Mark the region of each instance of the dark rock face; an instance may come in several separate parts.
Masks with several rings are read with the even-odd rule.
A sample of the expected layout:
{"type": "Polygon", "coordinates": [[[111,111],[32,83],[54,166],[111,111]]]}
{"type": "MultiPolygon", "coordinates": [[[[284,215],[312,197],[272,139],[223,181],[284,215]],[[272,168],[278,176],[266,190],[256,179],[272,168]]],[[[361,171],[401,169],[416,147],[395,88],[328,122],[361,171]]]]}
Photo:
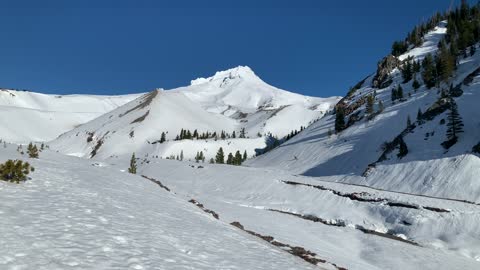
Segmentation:
{"type": "Polygon", "coordinates": [[[388,87],[391,82],[391,80],[389,80],[389,75],[391,71],[392,71],[400,65],[400,60],[394,56],[392,55],[388,55],[388,56],[384,58],[378,63],[377,68],[377,72],[373,80],[373,84],[372,86],[376,88],[383,88],[388,87]]]}

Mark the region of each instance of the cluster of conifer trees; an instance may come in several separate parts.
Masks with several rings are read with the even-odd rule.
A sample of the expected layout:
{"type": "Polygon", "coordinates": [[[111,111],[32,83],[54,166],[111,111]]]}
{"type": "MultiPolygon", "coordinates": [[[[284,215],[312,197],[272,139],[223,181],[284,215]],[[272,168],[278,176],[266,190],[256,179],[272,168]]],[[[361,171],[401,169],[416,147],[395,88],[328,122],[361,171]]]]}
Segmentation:
{"type": "MultiPolygon", "coordinates": [[[[223,140],[233,138],[246,138],[246,135],[245,128],[242,128],[237,136],[236,130],[234,131],[230,134],[222,130],[219,135],[217,132],[211,132],[207,131],[207,132],[200,133],[195,129],[192,134],[191,130],[185,129],[181,129],[180,133],[176,136],[175,140],[178,141],[178,140],[191,139],[221,139],[223,140]]],[[[160,143],[166,142],[165,141],[165,133],[162,132],[160,143]]]]}
{"type": "Polygon", "coordinates": [[[227,157],[227,159],[225,162],[225,155],[222,147],[220,147],[216,154],[215,159],[212,158],[209,163],[226,164],[224,163],[231,165],[240,165],[248,158],[246,150],[245,150],[243,155],[237,150],[235,154],[229,153],[227,157]]]}

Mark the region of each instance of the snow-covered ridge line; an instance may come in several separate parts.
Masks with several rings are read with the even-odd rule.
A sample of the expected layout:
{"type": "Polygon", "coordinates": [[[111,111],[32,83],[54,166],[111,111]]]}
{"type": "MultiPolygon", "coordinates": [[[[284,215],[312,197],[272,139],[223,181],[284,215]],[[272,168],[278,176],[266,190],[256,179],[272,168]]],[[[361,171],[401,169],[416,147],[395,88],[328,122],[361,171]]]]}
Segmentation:
{"type": "Polygon", "coordinates": [[[259,79],[255,74],[251,68],[247,66],[238,66],[238,67],[230,69],[224,71],[220,71],[216,72],[213,76],[206,78],[198,78],[191,81],[190,85],[198,85],[207,83],[211,82],[215,80],[221,80],[238,78],[243,77],[243,78],[252,77],[259,79]]]}
{"type": "Polygon", "coordinates": [[[272,135],[280,139],[291,136],[320,118],[332,109],[338,98],[319,98],[303,96],[270,86],[257,77],[249,67],[238,67],[226,71],[218,72],[204,83],[168,90],[154,91],[121,107],[70,131],[50,143],[53,148],[65,154],[98,159],[107,159],[135,153],[138,158],[163,158],[184,160],[194,160],[201,152],[202,160],[209,162],[215,156],[221,147],[223,149],[226,163],[231,152],[234,156],[237,152],[249,158],[254,156],[267,146],[267,141],[272,135]],[[94,149],[96,154],[90,155],[94,149]]]}

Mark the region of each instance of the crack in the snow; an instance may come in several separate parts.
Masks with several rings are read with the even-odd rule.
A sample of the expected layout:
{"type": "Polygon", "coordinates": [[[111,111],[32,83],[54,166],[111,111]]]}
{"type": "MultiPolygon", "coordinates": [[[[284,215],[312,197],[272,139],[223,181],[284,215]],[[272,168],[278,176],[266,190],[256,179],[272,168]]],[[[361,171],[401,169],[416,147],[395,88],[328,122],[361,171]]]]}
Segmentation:
{"type": "Polygon", "coordinates": [[[291,181],[281,181],[284,183],[289,185],[310,187],[324,191],[332,192],[334,195],[350,199],[350,200],[355,201],[373,203],[382,203],[385,205],[392,207],[398,207],[414,209],[418,210],[423,209],[430,211],[442,213],[448,213],[452,211],[445,209],[427,206],[421,206],[407,203],[403,202],[393,201],[386,198],[369,198],[365,196],[371,195],[367,192],[355,193],[345,193],[329,188],[319,185],[314,185],[310,184],[291,181]]]}

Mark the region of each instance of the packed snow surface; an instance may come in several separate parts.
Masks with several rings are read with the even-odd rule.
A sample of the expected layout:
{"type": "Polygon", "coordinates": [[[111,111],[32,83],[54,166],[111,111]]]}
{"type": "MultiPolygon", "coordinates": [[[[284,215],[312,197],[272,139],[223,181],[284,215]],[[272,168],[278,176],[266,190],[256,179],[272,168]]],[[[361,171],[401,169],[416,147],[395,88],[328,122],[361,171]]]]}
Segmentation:
{"type": "MultiPolygon", "coordinates": [[[[44,151],[39,160],[28,160],[37,168],[27,182],[19,184],[0,182],[0,269],[214,269],[315,269],[311,265],[232,226],[218,221],[187,201],[168,192],[142,177],[102,167],[92,166],[88,161],[44,151]]],[[[0,150],[0,160],[20,157],[13,146],[0,150]]]]}

